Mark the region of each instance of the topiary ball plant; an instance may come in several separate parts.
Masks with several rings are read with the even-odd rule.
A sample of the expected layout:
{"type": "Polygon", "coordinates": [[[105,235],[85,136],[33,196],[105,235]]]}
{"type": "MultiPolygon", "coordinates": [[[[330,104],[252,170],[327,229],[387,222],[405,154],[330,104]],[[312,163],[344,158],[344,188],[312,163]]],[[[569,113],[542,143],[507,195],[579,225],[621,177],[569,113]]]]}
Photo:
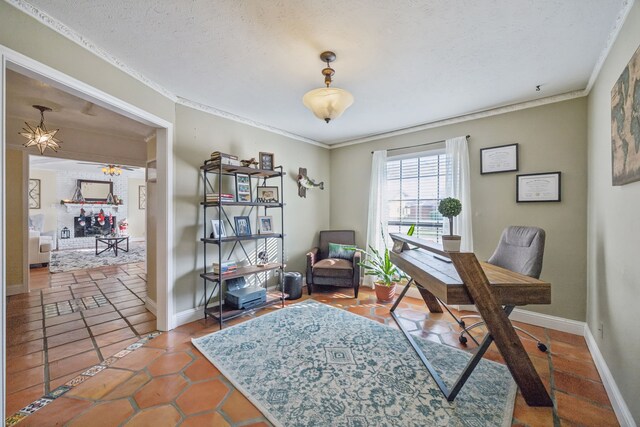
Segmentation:
{"type": "Polygon", "coordinates": [[[447,217],[449,219],[450,231],[450,235],[453,236],[453,218],[459,215],[462,209],[462,205],[460,201],[456,198],[448,197],[449,198],[442,199],[439,204],[438,210],[443,217],[447,217]]]}

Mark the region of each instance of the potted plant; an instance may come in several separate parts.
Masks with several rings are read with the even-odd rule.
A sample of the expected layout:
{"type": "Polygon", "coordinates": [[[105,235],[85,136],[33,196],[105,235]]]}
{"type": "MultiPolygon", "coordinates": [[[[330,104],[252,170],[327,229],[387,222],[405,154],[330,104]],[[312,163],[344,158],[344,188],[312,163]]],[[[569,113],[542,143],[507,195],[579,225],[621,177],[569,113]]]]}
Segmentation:
{"type": "Polygon", "coordinates": [[[365,274],[376,276],[375,289],[376,295],[379,302],[390,302],[394,299],[397,284],[405,275],[399,271],[397,267],[390,261],[389,251],[385,244],[384,254],[369,245],[370,251],[361,251],[365,253],[366,257],[359,265],[365,268],[365,274]]]}
{"type": "Polygon", "coordinates": [[[449,235],[442,235],[443,249],[448,252],[460,252],[461,236],[453,234],[454,230],[453,223],[453,218],[459,215],[462,209],[462,204],[458,199],[449,197],[441,200],[438,207],[438,210],[442,216],[449,219],[449,235]]]}

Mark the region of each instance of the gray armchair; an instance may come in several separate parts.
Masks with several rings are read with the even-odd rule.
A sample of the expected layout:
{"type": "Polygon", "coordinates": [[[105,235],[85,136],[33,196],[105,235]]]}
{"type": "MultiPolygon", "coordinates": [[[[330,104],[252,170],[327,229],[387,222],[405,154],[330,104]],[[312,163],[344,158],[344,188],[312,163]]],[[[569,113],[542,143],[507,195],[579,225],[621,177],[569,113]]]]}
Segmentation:
{"type": "Polygon", "coordinates": [[[334,243],[355,246],[355,232],[352,230],[342,230],[340,231],[320,231],[318,246],[313,248],[307,254],[306,281],[309,295],[311,295],[314,286],[322,286],[349,287],[354,289],[354,295],[357,299],[360,282],[360,268],[358,265],[361,259],[361,252],[356,251],[352,260],[336,258],[328,258],[329,252],[329,243],[334,243]]]}

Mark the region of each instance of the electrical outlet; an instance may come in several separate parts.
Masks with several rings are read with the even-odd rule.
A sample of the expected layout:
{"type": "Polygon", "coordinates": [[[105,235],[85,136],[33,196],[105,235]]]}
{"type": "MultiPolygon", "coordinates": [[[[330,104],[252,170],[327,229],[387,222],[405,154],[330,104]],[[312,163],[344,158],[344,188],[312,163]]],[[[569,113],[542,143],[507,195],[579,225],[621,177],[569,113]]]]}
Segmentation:
{"type": "Polygon", "coordinates": [[[600,322],[598,330],[600,334],[600,338],[603,339],[604,337],[604,323],[602,322],[600,322]]]}

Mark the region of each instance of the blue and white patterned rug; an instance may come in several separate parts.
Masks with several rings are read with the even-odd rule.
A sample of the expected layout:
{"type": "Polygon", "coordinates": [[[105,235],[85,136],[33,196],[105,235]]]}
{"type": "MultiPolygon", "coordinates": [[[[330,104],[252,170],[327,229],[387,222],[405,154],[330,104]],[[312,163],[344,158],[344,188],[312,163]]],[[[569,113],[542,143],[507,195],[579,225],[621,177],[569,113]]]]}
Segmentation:
{"type": "MultiPolygon", "coordinates": [[[[114,254],[113,250],[107,251],[99,255],[95,255],[95,247],[87,249],[74,249],[54,251],[51,254],[51,259],[49,269],[50,273],[56,273],[95,268],[105,266],[144,262],[146,257],[146,244],[143,242],[130,242],[129,253],[119,250],[117,258],[114,254]]],[[[106,249],[106,245],[102,244],[98,250],[106,249]]],[[[122,244],[125,249],[127,244],[122,244]]]]}
{"type": "MultiPolygon", "coordinates": [[[[506,366],[486,360],[481,361],[454,402],[449,404],[400,331],[346,311],[312,301],[305,301],[191,341],[274,425],[290,427],[333,426],[337,427],[428,426],[511,426],[516,386],[506,366]]],[[[471,355],[463,351],[415,337],[422,349],[448,385],[452,384],[471,355]]]]}

